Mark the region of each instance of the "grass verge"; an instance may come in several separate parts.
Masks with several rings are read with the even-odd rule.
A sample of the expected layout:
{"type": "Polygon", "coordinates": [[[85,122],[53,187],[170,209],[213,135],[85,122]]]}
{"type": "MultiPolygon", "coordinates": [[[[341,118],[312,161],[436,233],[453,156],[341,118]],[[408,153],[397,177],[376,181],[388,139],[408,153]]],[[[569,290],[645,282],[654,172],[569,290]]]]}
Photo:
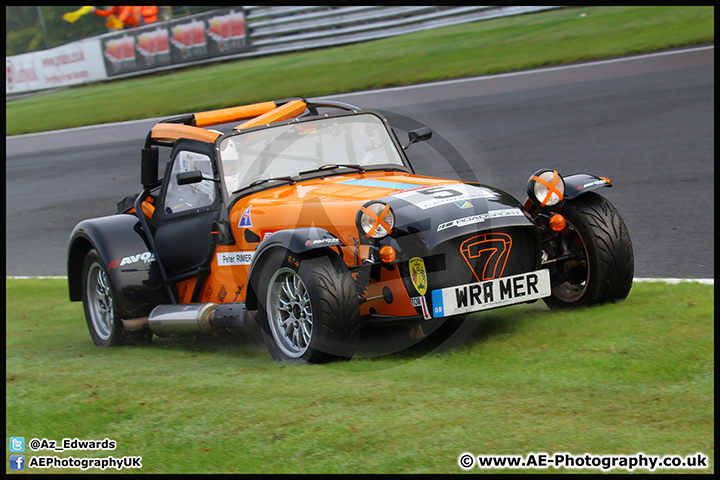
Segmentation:
{"type": "Polygon", "coordinates": [[[178,70],[172,72],[65,89],[6,102],[6,135],[11,135],[206,110],[294,96],[308,97],[510,71],[647,52],[714,41],[714,6],[693,7],[576,7],[458,25],[357,44],[311,51],[240,60],[178,70]]]}
{"type": "MultiPolygon", "coordinates": [[[[80,304],[68,302],[66,282],[52,279],[6,280],[6,437],[112,439],[119,445],[115,451],[25,452],[27,462],[37,454],[69,457],[142,456],[142,473],[459,473],[458,456],[465,451],[478,455],[570,452],[602,454],[692,455],[700,451],[711,459],[708,470],[659,470],[664,473],[714,472],[714,287],[700,284],[636,284],[625,302],[575,311],[549,311],[541,302],[496,310],[472,317],[462,330],[464,340],[424,356],[404,353],[325,366],[288,366],[272,362],[266,350],[249,336],[232,339],[156,339],[151,346],[101,349],[92,346],[80,304]]],[[[548,470],[559,473],[592,472],[587,470],[548,470]]],[[[529,469],[498,472],[542,472],[529,469]]]]}

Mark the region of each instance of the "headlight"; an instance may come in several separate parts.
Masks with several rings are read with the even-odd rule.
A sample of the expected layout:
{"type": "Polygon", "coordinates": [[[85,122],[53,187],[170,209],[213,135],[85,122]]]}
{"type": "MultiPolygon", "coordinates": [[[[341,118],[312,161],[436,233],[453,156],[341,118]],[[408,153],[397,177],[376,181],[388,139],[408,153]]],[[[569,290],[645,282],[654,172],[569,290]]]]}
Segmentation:
{"type": "Polygon", "coordinates": [[[356,220],[357,227],[362,235],[369,238],[382,238],[390,234],[394,225],[394,215],[390,206],[384,203],[376,201],[372,201],[363,206],[359,211],[356,220]]]}
{"type": "Polygon", "coordinates": [[[541,207],[556,205],[563,200],[565,189],[565,185],[563,180],[558,171],[543,169],[538,171],[530,177],[527,187],[527,193],[532,202],[541,207]]]}

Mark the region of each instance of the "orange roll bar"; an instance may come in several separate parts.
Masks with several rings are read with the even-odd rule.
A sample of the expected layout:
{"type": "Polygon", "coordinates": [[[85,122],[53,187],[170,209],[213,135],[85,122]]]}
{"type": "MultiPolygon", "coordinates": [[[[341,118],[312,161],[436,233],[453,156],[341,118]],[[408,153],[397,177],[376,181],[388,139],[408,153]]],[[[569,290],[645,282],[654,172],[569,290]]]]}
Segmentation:
{"type": "Polygon", "coordinates": [[[169,123],[157,123],[152,129],[151,138],[158,140],[169,140],[174,141],[180,138],[186,138],[199,140],[213,143],[220,134],[220,133],[211,131],[196,127],[186,125],[169,123]]]}
{"type": "Polygon", "coordinates": [[[306,107],[306,103],[301,100],[293,100],[279,107],[265,113],[255,118],[234,127],[236,130],[254,127],[288,119],[293,118],[303,113],[306,107]]]}
{"type": "Polygon", "coordinates": [[[241,120],[256,117],[271,111],[276,108],[276,104],[272,101],[258,103],[203,112],[194,113],[195,124],[199,127],[204,127],[222,124],[241,120]]]}

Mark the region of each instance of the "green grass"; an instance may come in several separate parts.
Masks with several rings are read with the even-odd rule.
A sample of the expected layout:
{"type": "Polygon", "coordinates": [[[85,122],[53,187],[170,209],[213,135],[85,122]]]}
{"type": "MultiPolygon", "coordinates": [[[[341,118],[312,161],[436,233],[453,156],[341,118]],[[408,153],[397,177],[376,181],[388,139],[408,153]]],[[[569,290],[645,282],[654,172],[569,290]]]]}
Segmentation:
{"type": "MultiPolygon", "coordinates": [[[[102,349],[92,346],[80,304],[68,302],[66,282],[59,280],[6,280],[6,435],[59,440],[66,438],[117,440],[116,451],[43,452],[61,457],[143,456],[141,473],[461,473],[456,460],[463,451],[478,455],[570,452],[604,454],[691,455],[701,451],[711,459],[709,470],[661,470],[661,473],[714,472],[714,287],[695,284],[636,284],[625,302],[575,311],[549,311],[541,302],[496,310],[472,317],[474,327],[463,342],[423,357],[406,353],[323,366],[291,366],[275,363],[251,334],[235,339],[156,339],[151,346],[102,349]]],[[[550,469],[531,472],[574,472],[550,469]]],[[[26,462],[36,453],[26,451],[26,462]]],[[[35,470],[59,473],[71,470],[35,470]]]]}
{"type": "Polygon", "coordinates": [[[6,103],[6,135],[17,134],[206,110],[294,96],[309,97],[501,72],[633,54],[714,41],[714,6],[694,7],[577,7],[490,20],[442,28],[347,46],[240,60],[180,70],[173,72],[72,88],[32,96],[6,103]]]}

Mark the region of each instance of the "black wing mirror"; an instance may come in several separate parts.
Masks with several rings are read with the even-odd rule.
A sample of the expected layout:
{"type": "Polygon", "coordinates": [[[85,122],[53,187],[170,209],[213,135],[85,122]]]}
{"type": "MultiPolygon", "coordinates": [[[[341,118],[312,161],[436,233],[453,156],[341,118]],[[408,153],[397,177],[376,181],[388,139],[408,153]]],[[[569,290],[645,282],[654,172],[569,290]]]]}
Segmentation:
{"type": "Polygon", "coordinates": [[[158,177],[158,148],[156,147],[142,148],[141,165],[141,182],[144,188],[151,189],[155,187],[159,184],[158,177]]]}
{"type": "Polygon", "coordinates": [[[200,170],[195,170],[191,171],[178,173],[176,177],[178,185],[184,185],[198,183],[204,180],[219,182],[219,180],[214,178],[205,178],[200,170]]]}
{"type": "Polygon", "coordinates": [[[402,148],[407,149],[411,145],[417,142],[429,140],[432,136],[432,130],[428,127],[422,127],[415,130],[408,132],[409,143],[402,148]]]}

